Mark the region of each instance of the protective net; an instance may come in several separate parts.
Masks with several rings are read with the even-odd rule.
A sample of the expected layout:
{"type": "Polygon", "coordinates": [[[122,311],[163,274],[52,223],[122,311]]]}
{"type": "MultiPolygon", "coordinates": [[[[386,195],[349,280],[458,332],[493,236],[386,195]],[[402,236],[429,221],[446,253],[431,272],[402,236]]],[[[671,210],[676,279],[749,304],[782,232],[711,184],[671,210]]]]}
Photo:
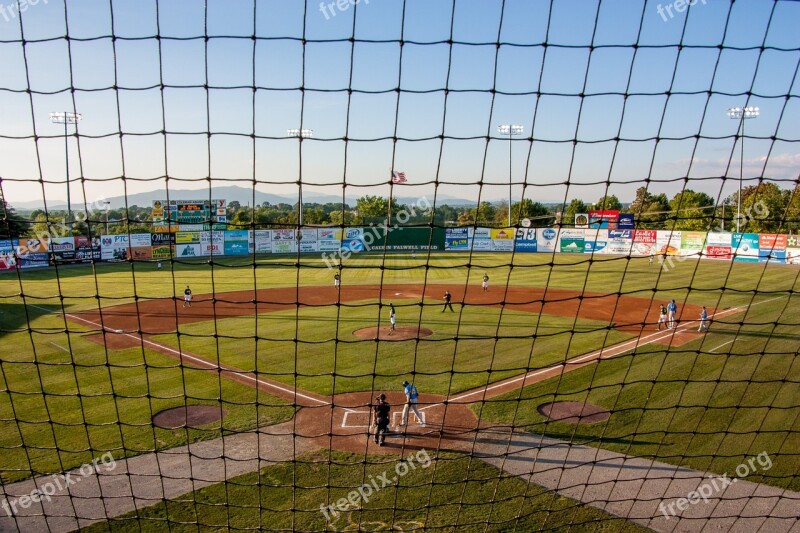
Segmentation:
{"type": "Polygon", "coordinates": [[[788,1],[526,1],[337,0],[328,2],[10,0],[0,4],[0,208],[0,481],[0,530],[74,530],[529,531],[533,530],[792,531],[800,527],[800,384],[798,308],[798,91],[800,3],[788,1]]]}

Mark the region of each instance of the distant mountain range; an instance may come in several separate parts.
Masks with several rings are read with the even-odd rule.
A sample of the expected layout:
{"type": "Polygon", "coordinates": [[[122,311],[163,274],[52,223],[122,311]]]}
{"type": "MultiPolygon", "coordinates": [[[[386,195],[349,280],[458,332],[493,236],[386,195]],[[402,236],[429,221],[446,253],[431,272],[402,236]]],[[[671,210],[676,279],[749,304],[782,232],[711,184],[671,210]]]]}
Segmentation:
{"type": "MultiPolygon", "coordinates": [[[[254,198],[252,189],[236,186],[212,187],[211,198],[216,199],[224,199],[230,202],[237,201],[242,205],[247,205],[253,203],[254,198]]],[[[147,192],[131,194],[127,197],[127,206],[151,207],[153,200],[166,200],[166,194],[164,190],[155,190],[147,192]]],[[[287,196],[261,192],[256,189],[255,194],[255,203],[260,205],[266,202],[273,204],[282,203],[295,204],[298,196],[287,196]]],[[[192,189],[170,189],[170,198],[187,200],[208,198],[208,191],[192,189]]],[[[328,195],[304,191],[303,200],[304,204],[313,203],[337,203],[342,201],[340,196],[328,195]]],[[[438,194],[437,199],[437,205],[446,204],[454,206],[474,205],[475,201],[438,194]]],[[[17,210],[30,210],[43,208],[45,203],[41,200],[16,202],[9,198],[9,204],[17,210]]],[[[126,200],[124,196],[106,198],[112,209],[120,208],[126,206],[126,200]]],[[[66,202],[48,202],[48,209],[61,210],[66,209],[66,202]]],[[[397,201],[401,203],[415,203],[419,197],[408,197],[396,196],[397,201]]],[[[360,195],[347,195],[346,201],[349,205],[353,206],[360,195]]],[[[72,202],[74,210],[82,210],[85,206],[72,202]]]]}

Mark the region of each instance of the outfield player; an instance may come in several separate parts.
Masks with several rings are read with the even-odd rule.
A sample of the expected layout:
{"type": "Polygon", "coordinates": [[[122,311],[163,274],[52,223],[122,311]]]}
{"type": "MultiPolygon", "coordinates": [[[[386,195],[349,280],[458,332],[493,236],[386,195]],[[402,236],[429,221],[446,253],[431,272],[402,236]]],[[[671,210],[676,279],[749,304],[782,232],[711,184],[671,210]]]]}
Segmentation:
{"type": "Polygon", "coordinates": [[[703,306],[700,315],[700,324],[697,332],[708,331],[708,315],[707,310],[705,306],[703,306]]]}
{"type": "Polygon", "coordinates": [[[192,297],[192,292],[189,286],[187,285],[185,290],[184,291],[184,298],[183,307],[191,307],[192,297]]]}
{"type": "Polygon", "coordinates": [[[424,425],[420,411],[418,409],[417,404],[418,392],[416,386],[404,380],[403,384],[406,401],[402,412],[400,426],[405,428],[407,420],[409,408],[413,411],[418,424],[424,425]]]}
{"type": "Polygon", "coordinates": [[[339,273],[336,273],[334,276],[334,285],[337,290],[341,289],[340,288],[341,281],[341,277],[339,273]]]}
{"type": "Polygon", "coordinates": [[[483,291],[486,292],[488,291],[489,283],[489,278],[488,274],[485,273],[483,277],[482,286],[483,291]]]}
{"type": "Polygon", "coordinates": [[[663,322],[666,329],[668,327],[667,318],[667,310],[665,306],[661,303],[659,310],[659,314],[657,328],[659,331],[663,322]]]}
{"type": "Polygon", "coordinates": [[[668,319],[669,329],[674,329],[676,326],[676,320],[677,306],[674,299],[667,305],[668,319]]]}
{"type": "Polygon", "coordinates": [[[390,335],[394,333],[395,329],[396,321],[396,313],[392,303],[389,304],[389,308],[390,314],[389,313],[390,327],[390,335]]]}

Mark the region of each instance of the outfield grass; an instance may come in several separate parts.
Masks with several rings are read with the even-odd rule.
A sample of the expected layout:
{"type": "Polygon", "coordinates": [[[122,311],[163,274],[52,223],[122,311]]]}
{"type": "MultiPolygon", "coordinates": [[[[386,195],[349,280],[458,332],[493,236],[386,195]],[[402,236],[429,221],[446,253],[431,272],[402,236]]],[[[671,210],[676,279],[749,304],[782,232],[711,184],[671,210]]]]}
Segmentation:
{"type": "Polygon", "coordinates": [[[328,522],[319,507],[333,504],[361,485],[373,479],[381,487],[380,476],[395,477],[396,458],[367,456],[354,455],[337,452],[316,452],[302,457],[295,462],[267,467],[259,473],[247,474],[187,495],[181,501],[158,504],[105,523],[100,523],[85,529],[89,533],[109,531],[115,532],[160,530],[168,527],[170,531],[218,531],[228,529],[319,531],[361,531],[431,529],[447,531],[503,531],[515,528],[519,531],[550,530],[629,532],[646,530],[591,507],[585,506],[503,473],[487,464],[462,455],[441,453],[424,461],[417,461],[405,476],[398,477],[397,484],[388,486],[370,495],[367,502],[356,499],[328,522]]]}

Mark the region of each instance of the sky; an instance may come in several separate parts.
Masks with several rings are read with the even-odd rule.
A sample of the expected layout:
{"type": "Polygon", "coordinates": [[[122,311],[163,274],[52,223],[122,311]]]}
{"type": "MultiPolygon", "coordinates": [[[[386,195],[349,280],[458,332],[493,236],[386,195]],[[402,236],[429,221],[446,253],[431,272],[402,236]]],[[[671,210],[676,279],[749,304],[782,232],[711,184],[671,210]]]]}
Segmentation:
{"type": "Polygon", "coordinates": [[[197,198],[214,196],[209,186],[236,185],[294,197],[302,180],[304,193],[341,195],[345,182],[347,195],[388,194],[391,170],[404,170],[409,182],[394,194],[405,197],[439,194],[478,201],[507,198],[510,169],[513,201],[563,202],[577,197],[591,203],[607,192],[629,202],[638,186],[670,197],[688,187],[720,199],[736,191],[739,181],[741,121],[727,117],[730,106],[759,106],[760,116],[744,122],[744,185],[754,184],[760,176],[790,189],[800,171],[800,2],[781,0],[694,0],[688,10],[682,0],[371,0],[349,1],[149,0],[0,0],[0,187],[8,202],[65,202],[67,153],[72,204],[157,189],[198,189],[197,198]],[[49,114],[55,111],[80,112],[79,139],[70,125],[66,149],[63,125],[49,123],[49,114]],[[525,132],[511,141],[497,132],[498,124],[521,124],[525,132]],[[312,128],[312,139],[287,138],[288,128],[312,128]]]}

